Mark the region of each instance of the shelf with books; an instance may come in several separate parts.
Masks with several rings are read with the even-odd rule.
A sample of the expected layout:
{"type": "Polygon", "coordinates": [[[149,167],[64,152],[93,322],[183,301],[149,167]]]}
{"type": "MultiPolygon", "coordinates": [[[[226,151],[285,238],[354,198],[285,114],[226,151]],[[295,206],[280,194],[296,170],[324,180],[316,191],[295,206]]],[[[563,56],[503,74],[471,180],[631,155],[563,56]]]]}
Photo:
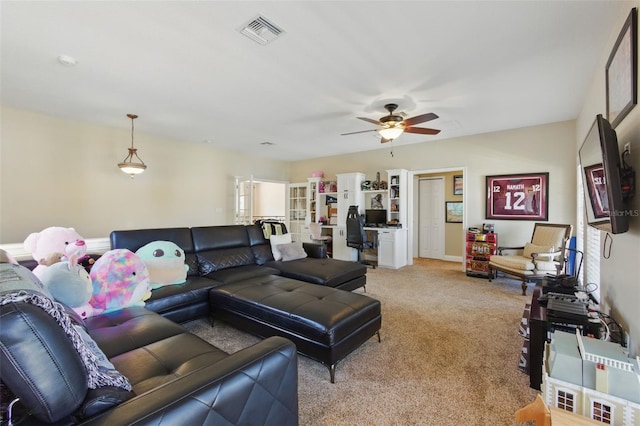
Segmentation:
{"type": "Polygon", "coordinates": [[[396,169],[392,170],[387,170],[389,182],[388,193],[389,206],[388,211],[388,222],[391,223],[404,224],[406,227],[407,217],[407,202],[406,195],[407,187],[408,171],[403,169],[396,169]]]}

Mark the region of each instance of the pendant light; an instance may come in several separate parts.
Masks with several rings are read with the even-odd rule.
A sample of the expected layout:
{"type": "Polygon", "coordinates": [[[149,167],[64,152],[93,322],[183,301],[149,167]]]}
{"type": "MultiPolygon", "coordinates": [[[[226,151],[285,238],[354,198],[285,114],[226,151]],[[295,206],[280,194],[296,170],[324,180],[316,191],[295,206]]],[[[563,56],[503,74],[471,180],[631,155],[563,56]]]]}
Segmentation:
{"type": "Polygon", "coordinates": [[[134,148],[134,120],[139,117],[134,114],[126,114],[131,120],[131,147],[127,149],[129,152],[127,156],[118,166],[123,172],[129,174],[132,178],[136,175],[141,173],[145,171],[147,167],[137,154],[137,149],[134,148]]]}

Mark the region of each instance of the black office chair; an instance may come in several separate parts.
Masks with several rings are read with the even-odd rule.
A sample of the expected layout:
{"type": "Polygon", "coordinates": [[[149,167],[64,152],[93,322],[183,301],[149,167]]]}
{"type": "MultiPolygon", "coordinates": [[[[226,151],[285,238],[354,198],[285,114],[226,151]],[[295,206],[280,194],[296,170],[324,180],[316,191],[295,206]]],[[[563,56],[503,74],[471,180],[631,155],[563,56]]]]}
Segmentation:
{"type": "Polygon", "coordinates": [[[364,229],[365,217],[358,213],[358,206],[350,206],[347,214],[346,225],[346,230],[347,234],[346,238],[348,247],[356,248],[358,251],[358,263],[370,266],[375,269],[376,265],[373,263],[367,262],[362,260],[362,256],[364,249],[372,249],[376,247],[375,241],[368,241],[366,233],[364,229]]]}

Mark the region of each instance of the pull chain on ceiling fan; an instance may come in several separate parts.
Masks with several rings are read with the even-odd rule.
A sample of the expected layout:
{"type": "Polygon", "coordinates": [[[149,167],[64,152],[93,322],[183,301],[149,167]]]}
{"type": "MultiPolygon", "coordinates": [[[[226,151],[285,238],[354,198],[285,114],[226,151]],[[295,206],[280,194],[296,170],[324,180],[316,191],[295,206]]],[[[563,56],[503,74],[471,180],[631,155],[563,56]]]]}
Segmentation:
{"type": "Polygon", "coordinates": [[[437,135],[441,130],[428,128],[412,127],[413,125],[422,123],[439,118],[435,113],[428,113],[405,119],[399,115],[395,115],[394,111],[398,108],[398,104],[386,104],[385,107],[389,114],[377,120],[364,117],[356,117],[359,119],[380,126],[376,129],[352,132],[341,134],[348,135],[376,131],[381,135],[381,143],[389,142],[395,139],[405,132],[410,133],[430,135],[437,135]]]}

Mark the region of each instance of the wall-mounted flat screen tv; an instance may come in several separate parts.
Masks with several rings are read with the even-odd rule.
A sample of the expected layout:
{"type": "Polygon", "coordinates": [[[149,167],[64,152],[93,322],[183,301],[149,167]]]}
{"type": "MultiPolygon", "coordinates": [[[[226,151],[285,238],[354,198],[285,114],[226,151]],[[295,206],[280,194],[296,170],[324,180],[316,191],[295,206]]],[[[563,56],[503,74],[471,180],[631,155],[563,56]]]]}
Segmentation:
{"type": "Polygon", "coordinates": [[[582,173],[587,223],[595,228],[615,234],[627,232],[629,225],[629,219],[622,195],[621,176],[622,169],[616,132],[602,115],[598,114],[579,151],[580,162],[582,173]]]}

